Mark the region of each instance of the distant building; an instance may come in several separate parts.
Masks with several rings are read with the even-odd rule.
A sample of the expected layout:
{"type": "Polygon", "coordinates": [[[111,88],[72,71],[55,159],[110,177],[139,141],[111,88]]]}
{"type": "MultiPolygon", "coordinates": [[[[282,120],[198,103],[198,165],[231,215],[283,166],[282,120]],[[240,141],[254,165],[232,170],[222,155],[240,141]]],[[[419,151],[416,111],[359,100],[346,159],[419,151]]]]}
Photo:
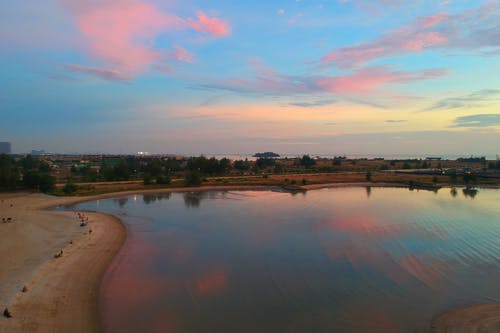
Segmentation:
{"type": "Polygon", "coordinates": [[[11,152],[11,143],[9,142],[0,142],[0,154],[10,154],[11,152]]]}
{"type": "Polygon", "coordinates": [[[31,155],[34,156],[39,156],[44,155],[46,154],[45,150],[31,150],[31,155]]]}

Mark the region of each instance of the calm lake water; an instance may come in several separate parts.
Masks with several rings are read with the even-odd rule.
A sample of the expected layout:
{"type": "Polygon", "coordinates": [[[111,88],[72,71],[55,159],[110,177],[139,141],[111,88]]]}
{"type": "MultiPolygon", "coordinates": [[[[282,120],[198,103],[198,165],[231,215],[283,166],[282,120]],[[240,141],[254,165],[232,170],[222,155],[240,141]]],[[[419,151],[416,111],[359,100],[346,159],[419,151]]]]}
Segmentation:
{"type": "Polygon", "coordinates": [[[101,310],[106,332],[172,332],[176,333],[233,332],[256,333],[273,332],[415,332],[426,328],[433,315],[451,307],[500,301],[500,190],[480,190],[477,194],[441,189],[438,193],[386,188],[343,188],[318,190],[296,195],[269,191],[222,191],[142,195],[83,203],[70,209],[92,210],[114,214],[126,223],[129,234],[126,244],[106,274],[101,291],[101,310]]]}

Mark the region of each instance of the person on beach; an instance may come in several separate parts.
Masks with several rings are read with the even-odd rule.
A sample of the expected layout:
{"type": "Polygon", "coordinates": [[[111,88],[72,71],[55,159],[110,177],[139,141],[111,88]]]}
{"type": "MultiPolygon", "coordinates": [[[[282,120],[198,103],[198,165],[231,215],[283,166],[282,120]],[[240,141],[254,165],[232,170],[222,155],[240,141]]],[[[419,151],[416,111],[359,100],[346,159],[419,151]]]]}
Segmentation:
{"type": "Polygon", "coordinates": [[[63,250],[60,251],[60,252],[54,255],[54,258],[58,258],[62,257],[63,253],[63,250]]]}
{"type": "Polygon", "coordinates": [[[4,312],[3,313],[4,317],[9,318],[13,317],[12,316],[12,315],[8,309],[9,308],[5,308],[4,312]]]}

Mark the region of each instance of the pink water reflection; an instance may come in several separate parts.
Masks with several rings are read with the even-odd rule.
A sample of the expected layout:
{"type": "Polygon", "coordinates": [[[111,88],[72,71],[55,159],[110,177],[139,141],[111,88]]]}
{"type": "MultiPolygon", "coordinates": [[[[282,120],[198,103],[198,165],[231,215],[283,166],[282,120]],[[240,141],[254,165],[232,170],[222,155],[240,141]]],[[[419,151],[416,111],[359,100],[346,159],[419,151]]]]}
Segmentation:
{"type": "Polygon", "coordinates": [[[175,193],[167,200],[124,206],[132,211],[129,216],[147,215],[148,224],[129,220],[130,236],[124,249],[107,274],[103,283],[101,308],[107,332],[174,332],[178,333],[231,332],[287,333],[296,332],[415,332],[436,313],[464,300],[476,301],[498,294],[497,282],[500,277],[500,269],[492,254],[500,250],[500,226],[491,223],[490,219],[500,213],[496,207],[497,196],[484,196],[489,199],[483,202],[480,194],[473,202],[453,201],[453,197],[432,193],[418,193],[401,190],[386,190],[387,197],[380,196],[378,188],[367,198],[364,188],[308,192],[305,196],[292,196],[286,193],[246,192],[196,195],[196,205],[175,193]],[[486,214],[480,208],[482,204],[488,207],[486,214]],[[444,211],[451,216],[447,221],[444,211]]]}

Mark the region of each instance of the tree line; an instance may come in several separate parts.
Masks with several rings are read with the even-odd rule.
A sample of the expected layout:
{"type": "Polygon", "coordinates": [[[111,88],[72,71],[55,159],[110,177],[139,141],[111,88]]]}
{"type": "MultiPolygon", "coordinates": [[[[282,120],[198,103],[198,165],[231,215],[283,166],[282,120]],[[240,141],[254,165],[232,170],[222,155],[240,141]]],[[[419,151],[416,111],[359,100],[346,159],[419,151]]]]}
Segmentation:
{"type": "MultiPolygon", "coordinates": [[[[66,184],[63,188],[64,193],[73,193],[76,189],[76,183],[83,182],[117,181],[141,180],[147,185],[169,185],[173,179],[184,179],[186,185],[199,185],[207,177],[211,177],[231,175],[260,174],[264,175],[275,174],[309,172],[333,172],[345,170],[354,170],[357,164],[361,165],[356,170],[365,172],[394,169],[426,169],[434,167],[441,168],[442,160],[438,164],[420,160],[395,160],[369,165],[363,160],[349,160],[344,156],[340,156],[329,159],[317,159],[305,154],[299,157],[278,159],[266,157],[258,158],[254,161],[244,160],[237,160],[232,162],[226,158],[218,159],[201,156],[197,157],[181,158],[139,157],[135,156],[115,157],[105,157],[90,162],[82,163],[78,160],[71,161],[65,160],[48,160],[28,155],[23,157],[1,154],[0,159],[0,190],[23,189],[32,189],[48,192],[55,188],[56,180],[51,165],[63,170],[62,180],[66,180],[66,184]],[[74,163],[70,168],[67,163],[74,163]]],[[[484,169],[492,169],[500,171],[500,160],[485,162],[484,169]]],[[[483,162],[485,158],[475,158],[466,162],[483,162]]]]}
{"type": "Polygon", "coordinates": [[[0,157],[0,189],[9,190],[20,188],[24,188],[38,190],[42,192],[49,192],[55,188],[56,178],[51,173],[51,166],[45,162],[33,157],[29,155],[16,160],[9,155],[1,154],[0,157]]]}

